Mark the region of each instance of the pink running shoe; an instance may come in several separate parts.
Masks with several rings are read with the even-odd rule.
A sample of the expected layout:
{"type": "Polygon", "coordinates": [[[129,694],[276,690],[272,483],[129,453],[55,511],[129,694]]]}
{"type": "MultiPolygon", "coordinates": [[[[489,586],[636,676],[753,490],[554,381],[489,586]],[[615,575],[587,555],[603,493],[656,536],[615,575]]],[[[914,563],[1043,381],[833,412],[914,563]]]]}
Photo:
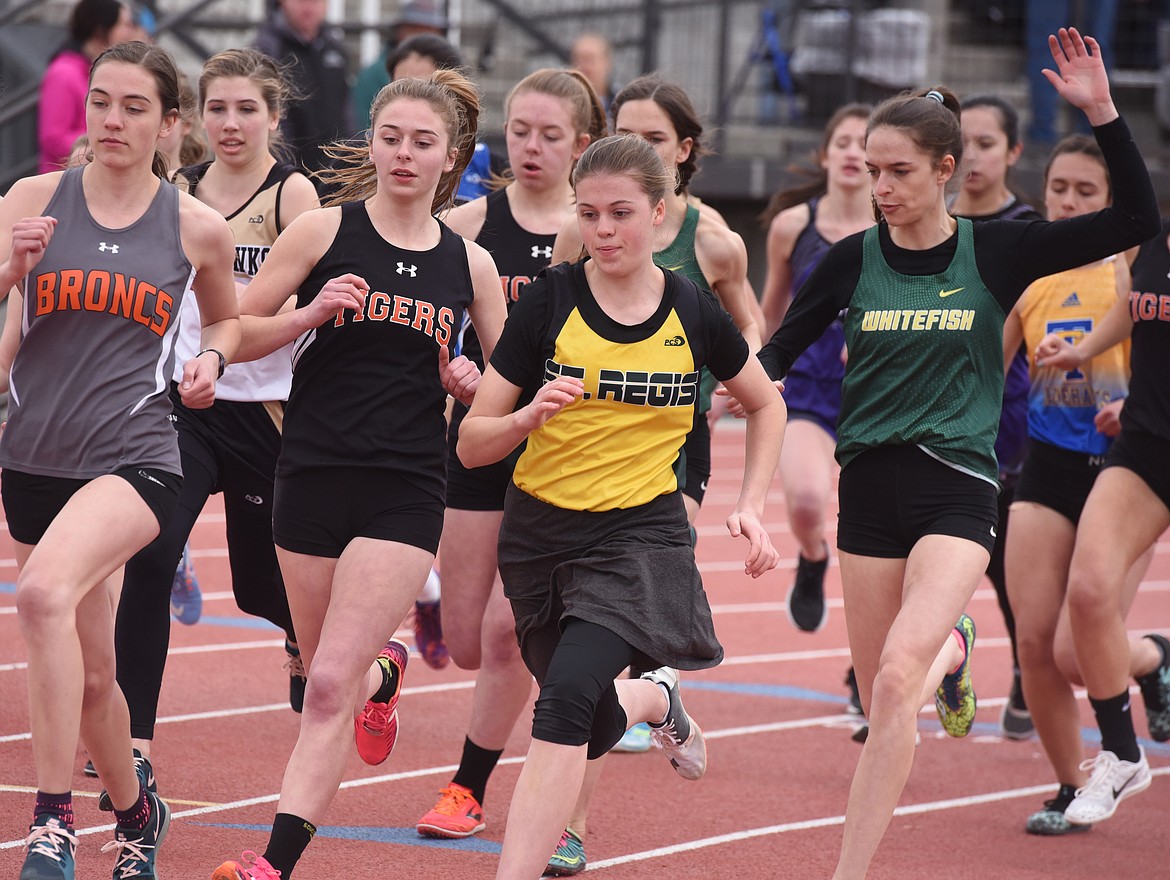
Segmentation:
{"type": "Polygon", "coordinates": [[[398,721],[396,708],[401,692],[405,669],[408,663],[409,653],[407,646],[401,641],[391,638],[375,660],[389,673],[389,665],[393,664],[398,670],[398,687],[394,695],[385,703],[368,700],[362,712],[354,721],[355,741],[359,755],[366,764],[380,765],[388,758],[394,746],[398,731],[398,721]]]}
{"type": "Polygon", "coordinates": [[[222,864],[213,872],[211,880],[279,880],[281,872],[272,867],[266,859],[252,851],[244,851],[241,856],[241,861],[230,860],[222,864]]]}

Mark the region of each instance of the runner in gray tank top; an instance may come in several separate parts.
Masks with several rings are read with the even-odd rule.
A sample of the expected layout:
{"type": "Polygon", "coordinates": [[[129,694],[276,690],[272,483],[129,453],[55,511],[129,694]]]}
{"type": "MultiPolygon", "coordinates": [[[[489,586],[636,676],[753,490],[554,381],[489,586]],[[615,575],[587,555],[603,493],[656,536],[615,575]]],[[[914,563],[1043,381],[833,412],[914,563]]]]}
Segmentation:
{"type": "Polygon", "coordinates": [[[17,586],[18,619],[27,647],[32,736],[38,791],[21,879],[72,878],[78,838],[73,829],[71,779],[79,732],[108,793],[117,818],[114,839],[102,849],[115,851],[114,878],[156,877],[155,854],[168,829],[170,811],[131,760],[127,705],[114,680],[112,580],[127,559],[156,536],[174,508],[181,476],[167,393],[179,307],[188,288],[198,289],[205,350],[184,365],[182,400],[191,408],[211,405],[223,360],[233,355],[240,336],[232,274],[233,238],[222,217],[160,179],[161,163],[155,164],[157,137],[177,123],[178,73],[166,52],[134,41],[107,50],[94,64],[86,106],[88,136],[95,157],[90,166],[19,180],[0,207],[0,292],[22,289],[20,343],[11,372],[12,410],[0,450],[3,501],[20,571],[17,586]]]}

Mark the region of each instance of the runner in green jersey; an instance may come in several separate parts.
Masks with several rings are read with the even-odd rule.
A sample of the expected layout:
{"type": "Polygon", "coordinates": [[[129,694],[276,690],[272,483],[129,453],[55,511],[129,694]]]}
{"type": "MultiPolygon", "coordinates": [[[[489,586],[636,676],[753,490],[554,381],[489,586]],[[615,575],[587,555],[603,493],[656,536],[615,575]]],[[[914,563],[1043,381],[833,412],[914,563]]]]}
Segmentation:
{"type": "Polygon", "coordinates": [[[880,106],[870,118],[865,152],[880,226],[835,244],[810,277],[780,329],[760,354],[773,379],[782,377],[803,347],[815,340],[844,307],[850,309],[844,325],[850,354],[844,383],[837,456],[842,466],[838,547],[851,649],[870,732],[853,780],[835,880],[863,879],[893,813],[913,761],[918,708],[933,694],[946,732],[959,737],[969,732],[976,712],[968,662],[975,627],[963,611],[986,569],[997,523],[995,435],[1003,387],[1002,330],[1005,315],[1031,280],[1119,252],[1152,236],[1158,228],[1157,204],[1140,156],[1112,101],[1097,41],[1065,28],[1049,40],[1057,72],[1047,76],[1064,98],[1087,114],[1114,182],[1114,205],[1099,212],[1054,223],[1001,220],[976,224],[948,215],[944,193],[963,157],[958,101],[943,88],[897,97],[880,106]]]}

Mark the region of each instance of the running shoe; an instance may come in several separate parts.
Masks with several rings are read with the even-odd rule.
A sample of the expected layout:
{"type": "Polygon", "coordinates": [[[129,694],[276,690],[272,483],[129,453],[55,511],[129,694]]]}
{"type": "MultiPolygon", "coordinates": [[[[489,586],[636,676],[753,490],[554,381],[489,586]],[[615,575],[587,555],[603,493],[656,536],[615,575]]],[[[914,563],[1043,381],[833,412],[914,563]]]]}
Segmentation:
{"type": "Polygon", "coordinates": [[[651,733],[649,725],[643,722],[637,724],[625,731],[618,743],[613,746],[612,751],[627,753],[641,753],[649,751],[652,747],[651,738],[651,733]]]}
{"type": "Polygon", "coordinates": [[[1056,798],[1046,801],[1042,809],[1030,815],[1026,823],[1026,833],[1043,836],[1057,836],[1089,830],[1092,825],[1078,825],[1070,823],[1064,813],[1076,794],[1076,790],[1071,786],[1061,786],[1056,798]]]}
{"type": "Polygon", "coordinates": [[[544,872],[546,876],[573,876],[584,871],[586,867],[586,857],[582,838],[567,826],[544,872]]]}
{"type": "Polygon", "coordinates": [[[1070,823],[1078,825],[1088,825],[1110,818],[1115,812],[1120,801],[1149,787],[1152,779],[1145,751],[1140,749],[1140,759],[1136,762],[1122,761],[1112,751],[1103,750],[1094,758],[1087,760],[1080,765],[1081,769],[1091,772],[1088,783],[1076,791],[1076,796],[1065,811],[1065,816],[1070,823]]]}
{"type": "Polygon", "coordinates": [[[1020,670],[1015,668],[1010,692],[1001,714],[1000,723],[1002,736],[1007,739],[1018,741],[1030,739],[1036,732],[1030,712],[1027,707],[1022,691],[1020,670]]]}
{"type": "MultiPolygon", "coordinates": [[[[151,792],[157,793],[156,779],[149,759],[143,756],[137,748],[133,750],[135,768],[140,782],[143,788],[151,792]]],[[[99,795],[98,804],[100,811],[111,812],[114,808],[107,790],[103,788],[99,795]]]]}
{"type": "Polygon", "coordinates": [[[240,857],[240,861],[230,860],[223,863],[213,872],[211,880],[279,880],[281,873],[277,870],[263,857],[258,855],[253,851],[244,851],[240,857]]]}
{"type": "Polygon", "coordinates": [[[410,652],[406,645],[397,639],[391,638],[375,660],[389,673],[389,665],[393,664],[398,669],[398,687],[394,695],[386,702],[367,701],[364,709],[354,722],[356,744],[358,752],[364,762],[371,765],[379,765],[387,759],[393,749],[398,731],[398,718],[396,708],[401,693],[402,683],[410,652]]]}
{"type": "Polygon", "coordinates": [[[416,831],[422,836],[441,838],[466,838],[483,830],[486,826],[482,807],[469,789],[452,781],[447,787],[440,790],[441,797],[435,806],[418,821],[416,831]]]}
{"type": "Polygon", "coordinates": [[[789,619],[794,627],[803,632],[818,632],[827,622],[828,610],[824,593],[824,579],[829,560],[827,543],[825,559],[818,562],[811,562],[798,553],[798,559],[795,577],[787,596],[787,608],[789,619]]]}
{"type": "Polygon", "coordinates": [[[846,708],[847,714],[860,715],[864,715],[863,711],[854,667],[852,665],[848,671],[844,682],[849,689],[850,695],[846,708]]]}
{"type": "Polygon", "coordinates": [[[172,614],[177,621],[185,625],[194,625],[201,618],[202,604],[202,593],[190,556],[189,546],[185,546],[173,579],[170,604],[172,614]]]}
{"type": "Polygon", "coordinates": [[[450,660],[449,652],[444,640],[441,622],[441,600],[429,601],[431,602],[416,601],[413,622],[413,629],[416,647],[424,662],[433,669],[440,670],[447,666],[450,660]]]}
{"type": "Polygon", "coordinates": [[[75,855],[78,839],[71,829],[67,828],[57,816],[46,814],[35,816],[24,845],[27,854],[18,880],[75,880],[75,855]]]}
{"type": "Polygon", "coordinates": [[[148,792],[147,796],[151,809],[151,815],[147,825],[142,831],[132,831],[116,826],[114,839],[103,846],[101,852],[115,852],[114,880],[128,880],[132,878],[157,878],[155,863],[158,848],[165,839],[170,824],[170,810],[166,803],[153,792],[148,792]]]}
{"type": "Polygon", "coordinates": [[[964,659],[956,671],[945,675],[936,692],[935,703],[938,716],[946,733],[953,737],[964,737],[970,732],[975,717],[977,702],[970,675],[971,653],[975,637],[975,623],[965,612],[960,618],[954,629],[962,635],[966,650],[964,659]]]}
{"type": "Polygon", "coordinates": [[[284,668],[289,672],[289,700],[290,706],[294,712],[301,713],[303,709],[307,675],[298,647],[294,645],[286,637],[285,648],[287,658],[284,668]]]}
{"type": "Polygon", "coordinates": [[[658,724],[650,723],[652,744],[663,750],[669,758],[672,765],[683,778],[693,780],[701,778],[705,773],[707,760],[704,736],[700,728],[687,714],[681,700],[678,671],[667,666],[643,674],[641,678],[654,682],[667,689],[669,707],[664,721],[658,724]]]}
{"type": "Polygon", "coordinates": [[[1163,660],[1160,666],[1150,674],[1143,677],[1139,683],[1145,706],[1150,737],[1157,742],[1165,742],[1170,739],[1170,640],[1159,634],[1150,634],[1145,637],[1159,645],[1163,653],[1163,660]]]}
{"type": "Polygon", "coordinates": [[[98,778],[98,773],[92,761],[93,760],[87,760],[83,770],[84,775],[91,778],[98,778]]]}

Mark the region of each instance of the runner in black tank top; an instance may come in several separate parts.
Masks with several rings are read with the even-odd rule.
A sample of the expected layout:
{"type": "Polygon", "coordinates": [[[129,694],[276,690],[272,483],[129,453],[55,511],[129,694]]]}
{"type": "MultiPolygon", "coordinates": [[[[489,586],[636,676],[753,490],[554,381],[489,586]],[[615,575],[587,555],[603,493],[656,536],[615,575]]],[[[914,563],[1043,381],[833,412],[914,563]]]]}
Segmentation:
{"type": "MultiPolygon", "coordinates": [[[[440,554],[444,630],[450,652],[459,666],[478,670],[470,720],[458,769],[436,804],[415,826],[421,835],[463,838],[484,828],[483,802],[487,783],[519,715],[531,702],[532,676],[521,660],[515,634],[515,621],[497,574],[497,543],[506,491],[523,444],[498,463],[467,469],[454,453],[467,406],[455,403],[449,433],[447,508],[440,554]]],[[[604,136],[604,113],[580,72],[544,68],[527,76],[512,89],[505,104],[505,134],[512,177],[505,187],[453,210],[446,220],[454,230],[489,250],[496,264],[504,302],[510,311],[523,296],[526,284],[548,265],[557,231],[574,210],[569,177],[574,163],[591,140],[604,136]]],[[[470,327],[462,335],[462,353],[484,367],[478,340],[470,327]]]]}
{"type": "MultiPolygon", "coordinates": [[[[836,470],[833,454],[844,370],[844,329],[838,320],[798,360],[786,376],[783,393],[788,411],[788,423],[779,468],[790,524],[799,546],[796,570],[786,601],[790,622],[800,631],[815,632],[824,627],[828,614],[823,581],[830,562],[825,519],[836,470]]],[[[768,263],[761,303],[768,333],[774,332],[802,284],[834,242],[874,224],[864,160],[865,126],[871,107],[854,103],[837,110],[826,126],[818,154],[820,168],[813,181],[775,195],[768,209],[775,214],[769,222],[766,251],[768,263]]],[[[851,670],[845,680],[853,681],[851,670]]]]}
{"type": "Polygon", "coordinates": [[[180,484],[178,447],[168,421],[167,386],[179,308],[189,287],[197,290],[206,322],[201,344],[219,351],[203,353],[185,364],[180,391],[189,407],[212,404],[221,357],[232,358],[240,335],[231,275],[231,234],[222,218],[161,180],[153,163],[158,134],[176,122],[178,73],[165,50],[127,42],[104,52],[93,65],[85,116],[95,159],[88,166],[21,180],[0,206],[0,295],[20,282],[24,289],[23,335],[11,373],[12,412],[0,448],[4,505],[20,572],[17,581],[18,620],[24,635],[38,793],[22,876],[73,876],[75,848],[71,784],[79,732],[115,808],[115,876],[156,877],[156,852],[167,832],[170,812],[131,763],[127,706],[114,681],[113,606],[118,568],[157,535],[173,509],[180,484]]]}
{"type": "Polygon", "coordinates": [[[1088,784],[1081,788],[1063,813],[1069,823],[1088,825],[1111,816],[1121,800],[1150,786],[1151,774],[1144,750],[1138,745],[1130,708],[1129,677],[1134,674],[1141,688],[1150,737],[1158,742],[1170,741],[1170,642],[1161,634],[1148,635],[1138,644],[1147,656],[1139,658],[1127,633],[1123,614],[1126,577],[1135,562],[1170,525],[1170,395],[1165,382],[1170,338],[1170,223],[1164,223],[1157,237],[1143,244],[1133,266],[1130,295],[1105,316],[1095,330],[1073,346],[1056,334],[1046,337],[1037,349],[1038,363],[1073,370],[1132,333],[1130,392],[1121,414],[1121,432],[1109,452],[1082,511],[1069,570],[1067,602],[1076,658],[1101,734],[1101,750],[1091,765],[1088,784]]]}
{"type": "Polygon", "coordinates": [[[460,389],[459,377],[475,369],[464,359],[449,360],[461,312],[469,308],[486,352],[492,350],[505,316],[496,269],[489,255],[433,218],[432,212],[448,204],[473,149],[478,108],[474,87],[456,71],[437,71],[429,80],[402,79],[384,88],[375,103],[370,145],[336,147],[344,167],[330,176],[339,205],[306,212],[283,232],[240,303],[245,316],[244,357],[261,356],[293,340],[293,376],[276,476],[273,532],[308,679],[299,739],[284,775],[279,809],[265,853],[224,862],[212,875],[221,880],[288,880],[335,794],[354,741],[364,762],[380,765],[389,756],[398,731],[397,705],[408,655],[406,646],[391,637],[429,575],[442,525],[445,482],[445,388],[460,389]],[[279,314],[290,290],[297,290],[296,309],[279,314]]]}
{"type": "MultiPolygon", "coordinates": [[[[280,418],[291,380],[290,346],[258,361],[232,364],[218,384],[215,406],[195,410],[184,405],[177,390],[178,371],[170,388],[184,477],[176,511],[158,538],[127,563],[115,637],[119,682],[130,706],[132,742],[143,758],[149,759],[170,634],[167,598],[176,563],[210,494],[223,493],[232,588],[239,608],[280,626],[295,653],[296,639],[272,540],[273,481],[280,444],[280,418]]],[[[216,159],[178,172],[178,185],[226,217],[235,241],[235,281],[246,286],[259,268],[280,231],[301,212],[319,206],[313,184],[290,164],[278,163],[269,150],[270,123],[279,119],[287,89],[274,62],[255,49],[222,52],[207,61],[199,80],[199,108],[216,159]]],[[[187,303],[180,318],[176,350],[182,358],[198,351],[199,309],[187,303]]],[[[303,702],[304,675],[290,676],[290,700],[295,710],[303,702]]],[[[299,667],[299,658],[293,655],[289,667],[299,667]]]]}

